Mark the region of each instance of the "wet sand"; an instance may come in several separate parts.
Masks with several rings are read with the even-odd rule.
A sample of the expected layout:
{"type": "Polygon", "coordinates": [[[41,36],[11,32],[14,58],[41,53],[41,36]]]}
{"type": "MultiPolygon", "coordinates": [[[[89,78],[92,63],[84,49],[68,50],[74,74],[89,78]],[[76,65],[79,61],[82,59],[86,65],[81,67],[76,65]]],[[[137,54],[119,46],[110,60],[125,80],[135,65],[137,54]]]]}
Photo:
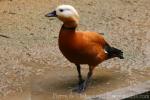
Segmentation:
{"type": "MultiPolygon", "coordinates": [[[[79,94],[71,91],[76,86],[78,82],[76,70],[75,68],[61,68],[63,69],[58,68],[54,68],[54,69],[47,71],[42,75],[33,76],[30,84],[31,86],[27,88],[25,88],[25,91],[21,93],[14,94],[10,96],[7,96],[7,98],[3,98],[3,100],[48,100],[83,100],[87,97],[89,96],[96,95],[110,91],[132,85],[135,85],[141,82],[143,82],[150,79],[150,75],[149,71],[150,69],[146,69],[141,71],[136,70],[132,71],[132,75],[127,74],[129,73],[123,72],[122,72],[118,69],[110,69],[100,68],[96,68],[93,78],[86,92],[79,94]]],[[[82,68],[82,71],[85,79],[88,69],[89,68],[82,68]]]]}

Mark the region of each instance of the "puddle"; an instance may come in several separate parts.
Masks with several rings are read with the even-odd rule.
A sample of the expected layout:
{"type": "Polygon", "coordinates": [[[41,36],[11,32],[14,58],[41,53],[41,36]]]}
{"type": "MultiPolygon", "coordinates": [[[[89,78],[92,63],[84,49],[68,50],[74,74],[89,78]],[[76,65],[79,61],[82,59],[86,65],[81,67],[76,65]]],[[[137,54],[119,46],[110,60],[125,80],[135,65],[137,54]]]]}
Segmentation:
{"type": "MultiPolygon", "coordinates": [[[[15,96],[8,97],[3,100],[82,100],[87,97],[87,96],[100,94],[106,92],[123,87],[136,84],[140,82],[143,82],[147,80],[150,80],[150,72],[149,74],[150,69],[145,69],[141,71],[137,70],[133,70],[132,73],[132,75],[127,74],[129,73],[124,72],[114,69],[96,68],[94,72],[93,79],[89,87],[86,91],[86,92],[81,94],[75,93],[72,92],[73,87],[77,85],[78,81],[76,68],[71,68],[67,67],[63,68],[55,67],[54,69],[48,70],[44,73],[41,75],[37,75],[32,77],[31,85],[30,87],[30,91],[25,92],[21,94],[18,94],[15,96]]],[[[82,68],[82,73],[85,79],[88,68],[82,68]]]]}

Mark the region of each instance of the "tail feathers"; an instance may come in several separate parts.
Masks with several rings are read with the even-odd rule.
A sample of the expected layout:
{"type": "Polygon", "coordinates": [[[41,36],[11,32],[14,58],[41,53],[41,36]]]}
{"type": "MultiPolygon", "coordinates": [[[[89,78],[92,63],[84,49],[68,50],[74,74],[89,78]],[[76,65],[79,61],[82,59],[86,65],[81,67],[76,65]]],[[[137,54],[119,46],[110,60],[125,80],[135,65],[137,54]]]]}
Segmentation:
{"type": "Polygon", "coordinates": [[[116,57],[121,58],[119,59],[124,59],[123,54],[124,53],[120,50],[116,48],[112,47],[111,50],[112,48],[111,53],[112,58],[113,56],[116,57]]]}
{"type": "Polygon", "coordinates": [[[124,53],[120,50],[116,48],[112,47],[108,45],[105,47],[105,51],[106,50],[108,54],[108,58],[119,57],[117,58],[124,59],[123,54],[124,53]]]}

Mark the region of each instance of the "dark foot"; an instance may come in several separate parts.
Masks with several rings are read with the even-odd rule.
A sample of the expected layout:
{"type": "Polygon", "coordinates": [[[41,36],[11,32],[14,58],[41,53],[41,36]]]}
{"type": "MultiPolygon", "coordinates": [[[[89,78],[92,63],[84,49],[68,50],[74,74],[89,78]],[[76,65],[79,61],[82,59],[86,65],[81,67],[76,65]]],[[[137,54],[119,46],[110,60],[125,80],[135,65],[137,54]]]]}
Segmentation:
{"type": "Polygon", "coordinates": [[[87,86],[88,85],[84,82],[81,82],[83,83],[79,85],[73,89],[73,92],[76,92],[81,93],[85,91],[87,86]]]}
{"type": "Polygon", "coordinates": [[[83,79],[79,81],[78,86],[82,85],[85,81],[83,79]]]}

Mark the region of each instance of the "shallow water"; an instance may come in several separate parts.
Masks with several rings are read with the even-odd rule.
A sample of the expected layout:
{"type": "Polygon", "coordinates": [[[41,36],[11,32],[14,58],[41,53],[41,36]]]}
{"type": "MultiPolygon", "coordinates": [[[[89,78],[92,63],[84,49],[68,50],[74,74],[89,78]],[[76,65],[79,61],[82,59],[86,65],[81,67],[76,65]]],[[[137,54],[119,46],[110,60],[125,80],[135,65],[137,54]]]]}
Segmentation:
{"type": "MultiPolygon", "coordinates": [[[[26,90],[25,92],[11,95],[10,97],[4,98],[4,100],[78,100],[82,100],[88,96],[93,95],[100,94],[106,92],[123,87],[131,85],[134,85],[140,82],[143,82],[150,79],[150,72],[149,74],[150,69],[138,70],[132,70],[132,74],[130,75],[129,73],[120,71],[121,70],[114,69],[96,68],[93,77],[92,81],[89,86],[85,93],[80,94],[72,92],[72,89],[77,85],[78,79],[77,81],[77,76],[76,69],[74,68],[55,68],[52,70],[50,70],[45,73],[46,74],[41,75],[37,75],[32,77],[31,86],[30,85],[30,90],[26,90]]],[[[89,68],[82,68],[82,70],[84,77],[84,79],[89,68]]]]}

